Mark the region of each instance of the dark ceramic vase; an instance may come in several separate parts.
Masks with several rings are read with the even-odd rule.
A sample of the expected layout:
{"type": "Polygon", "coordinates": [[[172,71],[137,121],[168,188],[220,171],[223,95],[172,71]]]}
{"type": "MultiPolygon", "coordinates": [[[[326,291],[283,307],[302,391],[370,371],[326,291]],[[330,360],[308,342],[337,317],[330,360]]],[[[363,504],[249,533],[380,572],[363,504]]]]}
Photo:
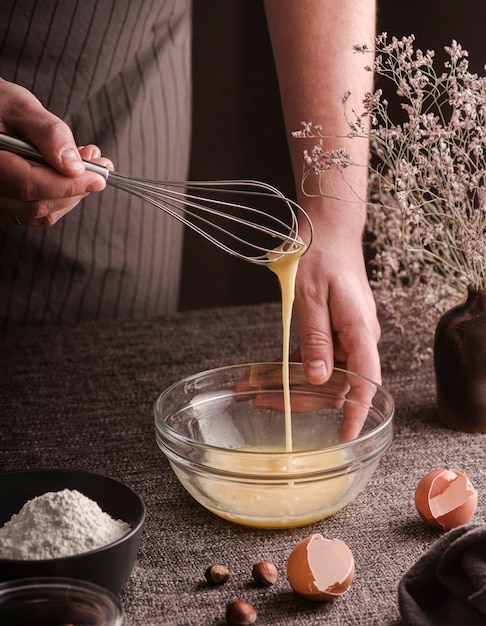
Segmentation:
{"type": "Polygon", "coordinates": [[[445,426],[458,431],[486,433],[486,291],[476,291],[469,288],[466,302],[453,308],[444,314],[437,325],[434,347],[434,361],[436,381],[438,418],[445,426]]]}

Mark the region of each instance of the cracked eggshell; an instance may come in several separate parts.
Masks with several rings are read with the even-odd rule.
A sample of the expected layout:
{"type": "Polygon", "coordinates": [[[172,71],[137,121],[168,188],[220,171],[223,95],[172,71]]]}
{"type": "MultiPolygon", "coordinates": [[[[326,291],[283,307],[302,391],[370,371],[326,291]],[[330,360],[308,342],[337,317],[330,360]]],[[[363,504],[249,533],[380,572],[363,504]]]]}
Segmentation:
{"type": "Polygon", "coordinates": [[[352,552],[345,543],[337,539],[326,539],[320,534],[313,534],[297,544],[290,554],[287,563],[287,577],[291,586],[295,592],[307,599],[315,601],[331,600],[345,593],[349,588],[354,577],[355,565],[352,552]]]}
{"type": "Polygon", "coordinates": [[[449,530],[468,523],[474,515],[478,501],[478,494],[466,475],[454,470],[439,468],[425,475],[418,484],[415,493],[415,506],[422,519],[431,526],[444,530],[449,530]]]}

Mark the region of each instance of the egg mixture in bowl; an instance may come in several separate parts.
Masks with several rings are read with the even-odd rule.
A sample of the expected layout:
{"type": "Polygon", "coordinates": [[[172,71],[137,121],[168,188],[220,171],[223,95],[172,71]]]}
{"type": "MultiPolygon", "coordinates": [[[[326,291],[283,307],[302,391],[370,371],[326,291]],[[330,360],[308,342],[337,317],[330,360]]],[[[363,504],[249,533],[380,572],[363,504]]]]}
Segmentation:
{"type": "Polygon", "coordinates": [[[392,397],[383,387],[349,371],[335,368],[328,382],[322,385],[311,385],[306,381],[301,363],[290,363],[289,370],[290,420],[285,409],[281,363],[272,362],[228,366],[200,373],[177,382],[160,395],[155,404],[156,441],[183,486],[204,507],[220,517],[243,525],[266,528],[286,528],[306,525],[328,517],[355,499],[367,484],[392,439],[394,406],[392,397]]]}

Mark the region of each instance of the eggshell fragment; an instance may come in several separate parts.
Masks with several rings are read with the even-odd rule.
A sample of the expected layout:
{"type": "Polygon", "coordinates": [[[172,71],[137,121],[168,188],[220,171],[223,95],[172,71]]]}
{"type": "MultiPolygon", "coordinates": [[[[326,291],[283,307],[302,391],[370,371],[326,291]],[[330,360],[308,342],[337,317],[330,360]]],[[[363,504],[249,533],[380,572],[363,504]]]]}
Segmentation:
{"type": "Polygon", "coordinates": [[[287,577],[291,586],[295,592],[307,599],[315,601],[331,600],[343,594],[349,589],[355,573],[355,565],[352,552],[345,543],[337,539],[326,539],[320,534],[313,534],[297,544],[290,554],[287,563],[287,577]]]}
{"type": "Polygon", "coordinates": [[[419,514],[426,523],[442,530],[448,530],[465,524],[471,520],[477,507],[478,499],[478,494],[466,475],[457,471],[438,468],[425,475],[418,484],[415,493],[415,505],[419,514]]]}

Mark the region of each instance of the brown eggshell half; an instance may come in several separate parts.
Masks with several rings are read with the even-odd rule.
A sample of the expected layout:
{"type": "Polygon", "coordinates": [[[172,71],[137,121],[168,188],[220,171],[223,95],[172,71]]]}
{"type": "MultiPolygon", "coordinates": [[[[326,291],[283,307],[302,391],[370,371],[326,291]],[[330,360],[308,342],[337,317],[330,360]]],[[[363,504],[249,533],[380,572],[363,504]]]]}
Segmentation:
{"type": "Polygon", "coordinates": [[[355,565],[352,552],[345,543],[337,539],[326,539],[320,534],[313,534],[297,544],[290,554],[287,563],[287,577],[291,586],[295,592],[307,599],[315,601],[331,600],[345,593],[351,585],[355,571],[355,565]]]}
{"type": "Polygon", "coordinates": [[[415,506],[422,519],[430,525],[443,530],[448,530],[468,523],[474,515],[478,501],[478,493],[465,474],[457,471],[438,468],[425,475],[418,484],[415,493],[415,506]]]}

